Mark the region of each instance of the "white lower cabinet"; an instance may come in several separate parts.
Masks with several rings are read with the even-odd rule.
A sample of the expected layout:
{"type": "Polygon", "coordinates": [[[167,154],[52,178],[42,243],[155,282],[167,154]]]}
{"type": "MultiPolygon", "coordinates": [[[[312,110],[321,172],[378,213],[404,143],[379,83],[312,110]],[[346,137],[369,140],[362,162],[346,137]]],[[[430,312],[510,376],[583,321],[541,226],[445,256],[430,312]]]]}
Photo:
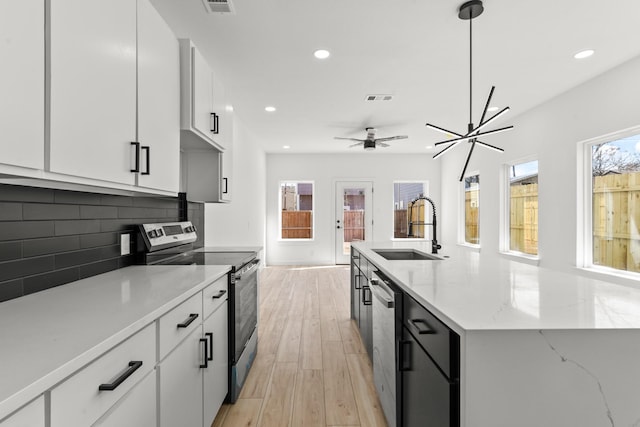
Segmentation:
{"type": "Polygon", "coordinates": [[[40,397],[28,404],[6,419],[0,422],[0,427],[45,427],[45,412],[44,397],[40,396],[40,397]]]}
{"type": "Polygon", "coordinates": [[[116,404],[110,411],[94,424],[94,427],[153,427],[157,426],[156,408],[156,376],[154,372],[151,372],[116,404]]]}
{"type": "Polygon", "coordinates": [[[155,363],[156,347],[156,332],[155,323],[149,325],[108,352],[104,354],[60,384],[51,391],[51,427],[87,426],[91,425],[105,414],[121,399],[143,378],[152,371],[155,363]]]}
{"type": "Polygon", "coordinates": [[[159,385],[160,427],[199,427],[203,426],[202,407],[202,374],[200,365],[204,363],[204,354],[205,344],[200,342],[201,334],[200,327],[194,331],[182,342],[163,360],[159,364],[157,368],[159,385]]]}
{"type": "Polygon", "coordinates": [[[228,331],[227,327],[228,323],[228,301],[224,301],[216,310],[203,324],[203,330],[205,335],[205,339],[209,339],[211,344],[209,348],[210,352],[210,360],[207,368],[203,369],[204,387],[203,403],[204,421],[203,427],[210,426],[222,404],[228,392],[228,331]]]}

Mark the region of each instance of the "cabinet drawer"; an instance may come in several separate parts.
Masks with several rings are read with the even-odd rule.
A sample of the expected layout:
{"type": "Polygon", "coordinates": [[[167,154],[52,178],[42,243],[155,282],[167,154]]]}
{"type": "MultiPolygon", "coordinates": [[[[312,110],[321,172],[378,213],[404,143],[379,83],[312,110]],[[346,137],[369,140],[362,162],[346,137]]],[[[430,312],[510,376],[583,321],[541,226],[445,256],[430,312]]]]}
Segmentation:
{"type": "Polygon", "coordinates": [[[12,415],[0,422],[0,427],[45,427],[45,410],[44,397],[41,396],[25,406],[12,415]]]}
{"type": "Polygon", "coordinates": [[[106,353],[56,387],[51,392],[51,427],[87,426],[92,424],[107,411],[149,372],[153,369],[155,362],[155,324],[150,324],[142,330],[106,353]],[[100,390],[99,386],[108,384],[115,387],[111,390],[100,390]],[[133,365],[132,362],[142,362],[141,366],[133,365]]]}
{"type": "Polygon", "coordinates": [[[440,368],[449,378],[454,379],[458,378],[459,374],[459,363],[456,361],[459,356],[459,336],[421,305],[408,295],[404,294],[403,302],[404,304],[404,325],[408,329],[418,342],[429,354],[434,361],[438,364],[440,368]]]}
{"type": "Polygon", "coordinates": [[[157,426],[156,408],[156,373],[150,373],[126,395],[103,417],[91,427],[120,427],[124,426],[147,427],[153,427],[157,426]]]}
{"type": "Polygon", "coordinates": [[[197,293],[164,315],[159,320],[159,360],[161,360],[180,342],[201,324],[202,320],[202,292],[197,293]]]}
{"type": "Polygon", "coordinates": [[[203,318],[206,319],[219,307],[226,301],[228,300],[228,275],[226,274],[214,282],[203,290],[203,318]]]}

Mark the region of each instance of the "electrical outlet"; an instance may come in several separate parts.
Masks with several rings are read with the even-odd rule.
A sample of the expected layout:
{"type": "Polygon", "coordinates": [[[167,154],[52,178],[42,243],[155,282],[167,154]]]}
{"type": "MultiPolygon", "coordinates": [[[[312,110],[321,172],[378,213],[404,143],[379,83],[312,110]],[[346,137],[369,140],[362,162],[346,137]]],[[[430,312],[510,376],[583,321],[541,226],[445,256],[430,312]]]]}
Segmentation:
{"type": "Polygon", "coordinates": [[[121,234],[120,244],[121,248],[121,254],[122,256],[130,254],[130,234],[121,234]]]}

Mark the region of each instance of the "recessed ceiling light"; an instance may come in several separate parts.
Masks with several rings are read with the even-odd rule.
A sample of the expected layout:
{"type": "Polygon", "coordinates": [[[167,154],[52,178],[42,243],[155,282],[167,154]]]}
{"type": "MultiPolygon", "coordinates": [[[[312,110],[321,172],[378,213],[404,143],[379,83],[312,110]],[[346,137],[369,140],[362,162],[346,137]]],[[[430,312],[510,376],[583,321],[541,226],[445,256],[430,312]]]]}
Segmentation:
{"type": "Polygon", "coordinates": [[[498,110],[499,108],[500,107],[493,106],[491,107],[490,107],[486,110],[489,112],[493,112],[498,110]]]}
{"type": "Polygon", "coordinates": [[[291,147],[289,145],[285,145],[281,148],[285,149],[289,149],[291,147]]]}
{"type": "Polygon", "coordinates": [[[574,58],[577,59],[582,59],[587,58],[591,56],[595,53],[595,51],[591,49],[587,49],[579,52],[574,55],[574,58]]]}
{"type": "Polygon", "coordinates": [[[325,59],[329,57],[330,56],[330,52],[327,50],[323,49],[319,49],[314,52],[314,56],[319,59],[325,59]]]}
{"type": "Polygon", "coordinates": [[[428,145],[424,148],[428,149],[432,149],[435,147],[432,145],[428,145]]]}
{"type": "Polygon", "coordinates": [[[275,112],[276,110],[277,109],[273,106],[266,106],[265,109],[265,111],[270,112],[275,112]]]}
{"type": "Polygon", "coordinates": [[[226,105],[225,108],[226,111],[229,112],[233,112],[234,110],[233,106],[231,105],[226,105]]]}

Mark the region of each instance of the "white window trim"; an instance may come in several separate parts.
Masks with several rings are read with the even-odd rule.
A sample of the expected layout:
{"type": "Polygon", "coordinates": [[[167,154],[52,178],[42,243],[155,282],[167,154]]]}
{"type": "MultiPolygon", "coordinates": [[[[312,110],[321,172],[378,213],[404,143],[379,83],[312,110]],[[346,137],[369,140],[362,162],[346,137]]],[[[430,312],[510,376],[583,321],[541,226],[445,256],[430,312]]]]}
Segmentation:
{"type": "MultiPolygon", "coordinates": [[[[532,255],[510,249],[510,187],[509,182],[511,165],[514,165],[539,160],[537,155],[530,155],[519,158],[513,159],[507,163],[503,163],[500,173],[500,225],[499,250],[500,254],[513,260],[535,265],[539,265],[540,257],[540,247],[538,247],[538,255],[532,255]]],[[[539,172],[539,162],[538,164],[538,174],[539,172]]]]}
{"type": "Polygon", "coordinates": [[[593,238],[592,233],[593,229],[592,206],[592,166],[591,147],[596,144],[614,141],[640,133],[640,125],[577,142],[577,184],[576,255],[576,266],[593,276],[599,278],[609,279],[613,278],[628,279],[635,281],[640,280],[640,273],[632,272],[593,264],[593,238]]]}
{"type": "Polygon", "coordinates": [[[315,211],[316,213],[315,204],[316,200],[315,187],[315,181],[311,180],[300,180],[293,179],[289,180],[280,180],[277,187],[278,195],[278,241],[284,243],[301,243],[312,242],[315,240],[316,234],[315,222],[316,218],[315,211]],[[283,183],[302,183],[306,184],[310,183],[312,186],[312,222],[311,226],[312,228],[312,238],[287,238],[289,239],[282,238],[282,198],[281,189],[283,183]]]}
{"type": "Polygon", "coordinates": [[[466,226],[465,209],[465,184],[464,179],[473,176],[478,175],[479,177],[480,173],[477,169],[476,171],[470,172],[464,175],[463,180],[459,184],[459,189],[460,193],[458,199],[458,245],[479,250],[481,246],[481,241],[477,244],[470,243],[465,240],[465,230],[466,226]]]}
{"type": "Polygon", "coordinates": [[[429,190],[429,180],[424,180],[415,179],[413,180],[392,180],[391,203],[390,202],[391,210],[391,234],[390,241],[412,241],[416,242],[425,241],[429,241],[432,239],[426,237],[427,233],[425,231],[425,238],[394,238],[394,226],[395,228],[394,219],[394,205],[395,201],[394,196],[394,188],[395,184],[408,183],[423,183],[424,195],[427,197],[431,198],[429,190]]]}

